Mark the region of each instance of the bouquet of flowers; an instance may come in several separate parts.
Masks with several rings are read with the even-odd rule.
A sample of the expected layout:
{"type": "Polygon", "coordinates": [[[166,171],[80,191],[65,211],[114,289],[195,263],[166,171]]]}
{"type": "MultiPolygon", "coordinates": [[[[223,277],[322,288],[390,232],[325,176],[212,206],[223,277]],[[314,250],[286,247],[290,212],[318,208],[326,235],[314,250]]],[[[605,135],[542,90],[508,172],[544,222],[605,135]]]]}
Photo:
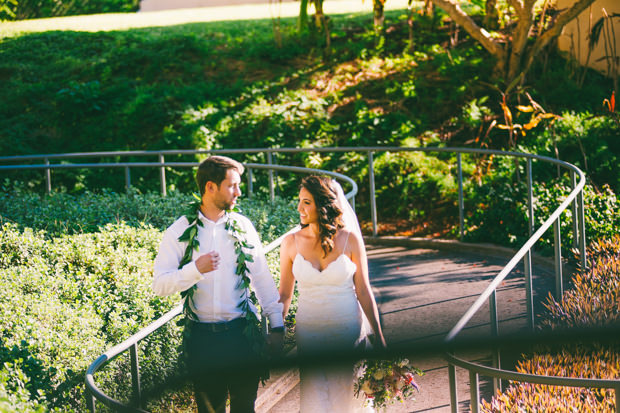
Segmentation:
{"type": "Polygon", "coordinates": [[[412,366],[407,358],[399,358],[394,360],[367,360],[362,363],[361,370],[361,374],[358,380],[354,385],[356,398],[361,392],[366,399],[366,403],[371,403],[377,409],[385,408],[387,404],[392,403],[397,400],[404,402],[405,399],[409,399],[414,391],[419,391],[419,387],[414,379],[414,375],[424,375],[421,370],[412,366]]]}

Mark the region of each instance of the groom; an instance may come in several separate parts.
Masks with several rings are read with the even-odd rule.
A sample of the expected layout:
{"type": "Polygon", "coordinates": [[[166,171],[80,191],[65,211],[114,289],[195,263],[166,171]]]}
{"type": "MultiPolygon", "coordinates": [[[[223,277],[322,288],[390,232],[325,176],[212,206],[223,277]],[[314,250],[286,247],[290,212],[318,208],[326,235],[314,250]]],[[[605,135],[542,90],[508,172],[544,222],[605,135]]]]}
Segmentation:
{"type": "Polygon", "coordinates": [[[154,277],[152,288],[157,295],[165,296],[195,288],[188,303],[191,312],[185,327],[183,347],[190,375],[192,379],[199,412],[224,412],[229,394],[231,412],[253,412],[256,398],[260,371],[251,367],[259,362],[251,341],[244,332],[249,322],[243,310],[244,290],[239,288],[240,277],[237,273],[237,253],[235,249],[235,239],[228,228],[234,223],[239,229],[237,237],[242,237],[254,248],[244,248],[244,253],[252,256],[253,261],[247,260],[248,274],[263,312],[270,320],[270,340],[276,347],[281,346],[284,331],[282,309],[278,292],[266,261],[258,234],[249,219],[240,214],[231,211],[241,193],[239,187],[244,167],[238,162],[225,156],[211,156],[200,164],[196,176],[201,196],[201,204],[196,216],[203,225],[196,225],[196,240],[199,244],[199,250],[193,252],[187,264],[180,266],[189,243],[182,236],[192,223],[183,215],[165,231],[154,265],[154,277]]]}

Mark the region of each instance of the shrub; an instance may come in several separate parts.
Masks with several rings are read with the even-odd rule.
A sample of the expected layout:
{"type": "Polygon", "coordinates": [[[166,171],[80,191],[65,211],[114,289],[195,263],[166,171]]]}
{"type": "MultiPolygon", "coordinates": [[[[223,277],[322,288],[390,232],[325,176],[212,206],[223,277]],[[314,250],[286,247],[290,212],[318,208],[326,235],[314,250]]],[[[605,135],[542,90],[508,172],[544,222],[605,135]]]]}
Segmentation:
{"type": "MultiPolygon", "coordinates": [[[[523,245],[528,238],[527,187],[524,181],[516,181],[511,178],[496,177],[490,182],[476,188],[466,205],[465,239],[474,242],[489,242],[512,247],[523,245]]],[[[584,211],[586,234],[586,241],[610,237],[617,233],[620,226],[620,200],[607,184],[597,191],[592,185],[586,184],[584,191],[584,211]]],[[[539,228],[571,191],[571,187],[563,180],[552,180],[548,182],[536,182],[533,187],[535,228],[539,228]]],[[[570,256],[574,239],[572,210],[570,206],[561,216],[560,225],[563,256],[570,256]]],[[[534,248],[547,254],[552,253],[553,239],[553,226],[541,238],[534,248]]]]}
{"type": "MultiPolygon", "coordinates": [[[[85,410],[83,393],[85,369],[97,356],[159,317],[179,301],[180,296],[158,297],[151,292],[152,267],[163,229],[181,215],[192,196],[176,194],[166,199],[156,195],[97,194],[44,196],[23,193],[3,196],[0,200],[2,223],[0,230],[0,332],[2,339],[0,350],[0,392],[0,406],[10,402],[19,411],[36,411],[61,408],[65,411],[81,411],[85,410]]],[[[140,344],[141,383],[145,392],[160,386],[178,372],[180,328],[172,321],[140,344]]],[[[278,198],[273,205],[255,198],[241,202],[266,242],[280,235],[295,223],[297,212],[290,202],[278,198]]],[[[129,358],[125,353],[96,375],[96,381],[104,392],[120,400],[128,400],[130,395],[129,358]]],[[[273,274],[279,270],[276,251],[268,256],[273,274]]],[[[159,400],[152,400],[153,406],[158,406],[159,400]]]]}
{"type": "MultiPolygon", "coordinates": [[[[581,268],[573,278],[573,287],[563,294],[561,301],[557,302],[550,295],[545,305],[549,311],[542,323],[544,329],[558,330],[563,329],[603,328],[620,325],[620,312],[618,306],[620,299],[620,235],[616,234],[611,238],[594,241],[588,248],[587,269],[581,268]]],[[[620,346],[616,340],[602,343],[569,343],[556,348],[548,346],[539,346],[534,352],[518,362],[516,370],[521,373],[556,376],[607,379],[620,380],[620,346]]],[[[489,403],[483,402],[482,410],[491,412],[510,411],[612,411],[615,407],[615,395],[613,389],[598,389],[549,386],[512,382],[504,392],[496,394],[489,403]]]]}
{"type": "MultiPolygon", "coordinates": [[[[542,385],[526,383],[512,383],[502,392],[496,394],[490,402],[482,401],[481,412],[531,411],[615,411],[615,395],[613,389],[601,389],[542,385]]],[[[608,346],[586,346],[572,345],[554,353],[544,352],[519,362],[516,371],[523,373],[556,376],[606,379],[617,380],[620,376],[620,346],[616,344],[608,346]]]]}
{"type": "Polygon", "coordinates": [[[548,328],[555,329],[601,327],[620,323],[620,309],[618,305],[620,301],[620,233],[612,237],[595,241],[587,248],[587,269],[580,268],[572,277],[572,288],[566,291],[559,302],[549,296],[546,305],[550,315],[542,324],[548,328]]]}
{"type": "Polygon", "coordinates": [[[556,156],[565,161],[573,164],[583,170],[588,178],[598,189],[607,183],[616,194],[620,189],[620,176],[617,171],[620,164],[620,124],[610,116],[598,116],[587,111],[582,113],[569,112],[563,113],[553,126],[532,137],[528,143],[529,150],[540,155],[545,155],[555,158],[556,156]]]}
{"type": "Polygon", "coordinates": [[[458,216],[457,201],[458,185],[456,177],[452,171],[453,159],[445,159],[420,152],[407,152],[399,154],[385,153],[378,157],[375,163],[376,180],[376,192],[378,211],[389,217],[404,216],[410,220],[431,215],[438,216],[458,216]]]}
{"type": "MultiPolygon", "coordinates": [[[[20,183],[5,184],[6,191],[0,193],[0,222],[14,222],[21,228],[32,228],[46,231],[47,235],[51,236],[99,231],[100,227],[110,223],[117,224],[123,222],[130,226],[149,225],[160,230],[164,230],[183,214],[187,206],[193,199],[192,195],[173,191],[166,198],[156,193],[141,194],[135,190],[129,193],[117,193],[105,190],[99,193],[87,192],[81,194],[53,193],[46,195],[25,191],[20,183]]],[[[239,201],[239,207],[254,223],[264,242],[268,242],[287,230],[296,223],[297,215],[295,206],[288,200],[277,196],[272,204],[263,197],[256,196],[252,198],[244,198],[239,201]],[[274,215],[283,218],[274,220],[274,215]]],[[[17,255],[13,252],[28,246],[15,245],[15,249],[7,249],[8,256],[17,255]]],[[[38,248],[34,246],[27,248],[38,248]]]]}

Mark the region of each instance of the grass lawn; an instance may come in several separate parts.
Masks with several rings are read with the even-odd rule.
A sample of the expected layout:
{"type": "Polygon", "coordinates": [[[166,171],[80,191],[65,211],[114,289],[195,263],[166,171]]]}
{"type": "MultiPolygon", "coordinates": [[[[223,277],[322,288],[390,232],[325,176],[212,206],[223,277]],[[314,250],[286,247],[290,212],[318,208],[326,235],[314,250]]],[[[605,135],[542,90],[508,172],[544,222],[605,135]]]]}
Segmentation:
{"type": "MultiPolygon", "coordinates": [[[[288,2],[277,4],[266,2],[258,4],[248,4],[158,11],[131,13],[115,13],[27,20],[14,22],[3,22],[0,28],[0,37],[13,36],[20,33],[39,32],[58,30],[82,31],[93,32],[102,31],[125,30],[134,28],[159,27],[190,23],[236,20],[273,18],[282,17],[296,17],[299,13],[299,2],[288,2]]],[[[372,13],[372,1],[352,0],[327,1],[324,6],[324,12],[328,15],[351,13],[372,13]]],[[[391,0],[385,4],[385,10],[407,9],[407,0],[391,0]]]]}

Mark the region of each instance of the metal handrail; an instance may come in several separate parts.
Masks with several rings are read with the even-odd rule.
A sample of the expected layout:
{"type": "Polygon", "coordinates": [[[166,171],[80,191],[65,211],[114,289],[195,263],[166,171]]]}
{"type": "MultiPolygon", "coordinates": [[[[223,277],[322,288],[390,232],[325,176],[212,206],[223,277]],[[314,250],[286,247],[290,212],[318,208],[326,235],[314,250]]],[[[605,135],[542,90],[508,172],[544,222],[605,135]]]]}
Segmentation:
{"type": "Polygon", "coordinates": [[[447,343],[451,342],[456,336],[471,319],[484,303],[504,280],[524,256],[550,227],[553,223],[557,221],[562,213],[584,188],[586,180],[584,173],[578,168],[568,163],[550,158],[540,157],[536,159],[544,159],[568,168],[578,174],[580,179],[577,185],[555,211],[551,215],[518,251],[478,298],[470,307],[448,334],[444,340],[447,343]]]}
{"type": "MultiPolygon", "coordinates": [[[[273,164],[272,154],[277,153],[328,152],[364,152],[368,154],[370,190],[370,201],[373,235],[377,236],[377,219],[375,198],[374,157],[375,152],[448,152],[457,154],[458,195],[460,235],[462,241],[464,232],[464,215],[463,184],[461,158],[463,153],[508,156],[526,159],[527,163],[529,238],[461,318],[444,339],[444,343],[451,343],[488,299],[490,307],[491,328],[494,335],[499,334],[497,314],[496,289],[520,260],[524,260],[527,315],[529,326],[534,327],[532,275],[532,247],[549,228],[554,224],[554,240],[556,284],[556,296],[561,296],[563,286],[562,271],[561,241],[559,235],[559,218],[572,202],[574,240],[580,251],[582,268],[586,267],[585,228],[583,197],[585,176],[580,169],[569,163],[553,158],[525,153],[469,148],[447,148],[375,147],[270,148],[215,150],[175,150],[75,153],[10,157],[0,157],[0,161],[44,160],[45,164],[23,165],[0,165],[0,169],[45,169],[47,174],[47,190],[51,190],[50,170],[58,168],[124,167],[126,171],[126,181],[129,186],[129,167],[161,167],[161,183],[162,195],[166,194],[165,176],[164,169],[168,167],[195,167],[197,162],[164,162],[164,155],[231,154],[266,153],[267,164],[248,164],[249,191],[251,194],[251,169],[268,169],[270,174],[269,178],[270,194],[273,200],[273,170],[304,172],[308,168],[294,167],[285,167],[273,164]],[[532,185],[532,160],[552,163],[570,171],[573,189],[551,216],[535,232],[534,223],[532,185]],[[73,164],[50,164],[50,160],[96,157],[107,156],[158,156],[159,162],[90,163],[73,164]],[[575,176],[580,178],[577,184],[575,176]]],[[[449,364],[450,387],[452,411],[458,412],[455,365],[470,370],[472,402],[472,410],[477,411],[479,394],[477,374],[484,374],[495,379],[527,379],[539,383],[532,378],[541,376],[529,375],[483,366],[460,359],[448,353],[446,357],[449,364]]],[[[616,389],[616,411],[619,412],[620,381],[588,379],[581,379],[590,387],[606,387],[616,389]]],[[[562,378],[553,378],[553,384],[570,386],[583,382],[562,378]]],[[[91,367],[97,363],[97,369],[104,361],[97,359],[91,367]]],[[[354,188],[352,192],[357,193],[357,187],[351,179],[354,188]]],[[[102,357],[112,356],[108,350],[102,357]]],[[[494,360],[500,359],[498,352],[494,360]]]]}
{"type": "MultiPolygon", "coordinates": [[[[137,346],[140,341],[182,313],[184,304],[180,303],[165,314],[121,343],[116,345],[97,358],[88,368],[86,374],[86,397],[89,410],[95,413],[95,398],[110,408],[120,411],[147,413],[147,411],[142,409],[137,346]],[[129,350],[131,356],[133,393],[137,406],[131,407],[105,394],[96,384],[94,378],[94,373],[124,352],[129,350]]],[[[346,182],[352,186],[352,190],[344,195],[352,203],[358,191],[357,184],[350,177],[334,172],[301,167],[274,165],[248,164],[244,166],[256,169],[270,169],[300,173],[320,173],[346,182]]],[[[299,229],[298,225],[265,246],[263,249],[266,254],[277,248],[288,234],[299,229]]]]}

